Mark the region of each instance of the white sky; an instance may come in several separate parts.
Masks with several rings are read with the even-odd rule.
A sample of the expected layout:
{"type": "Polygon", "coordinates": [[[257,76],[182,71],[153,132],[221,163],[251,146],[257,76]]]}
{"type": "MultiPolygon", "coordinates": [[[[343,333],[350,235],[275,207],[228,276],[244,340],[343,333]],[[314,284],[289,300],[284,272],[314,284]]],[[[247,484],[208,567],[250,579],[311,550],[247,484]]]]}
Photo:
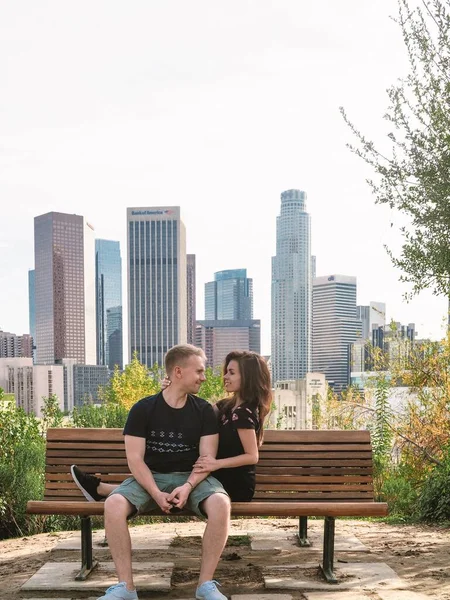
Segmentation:
{"type": "Polygon", "coordinates": [[[388,319],[415,323],[420,336],[441,337],[446,313],[446,300],[424,293],[408,305],[402,300],[407,287],[397,282],[400,273],[393,268],[382,244],[399,249],[398,218],[384,207],[376,206],[364,178],[372,174],[344,145],[352,139],[337,109],[341,104],[366,136],[383,141],[386,125],[382,118],[388,103],[386,88],[406,73],[407,66],[400,31],[388,16],[396,14],[397,0],[185,0],[85,1],[3,0],[0,7],[0,328],[18,333],[28,332],[27,270],[33,267],[33,217],[51,210],[85,215],[95,228],[97,237],[121,240],[126,300],[126,206],[180,205],[187,230],[187,251],[197,255],[197,318],[203,318],[203,286],[219,269],[246,268],[254,281],[254,317],[262,320],[262,353],[270,353],[270,307],[271,257],[275,252],[275,227],[283,189],[305,189],[312,218],[312,249],[317,258],[317,275],[339,273],[358,277],[358,302],[385,301],[388,319]]]}

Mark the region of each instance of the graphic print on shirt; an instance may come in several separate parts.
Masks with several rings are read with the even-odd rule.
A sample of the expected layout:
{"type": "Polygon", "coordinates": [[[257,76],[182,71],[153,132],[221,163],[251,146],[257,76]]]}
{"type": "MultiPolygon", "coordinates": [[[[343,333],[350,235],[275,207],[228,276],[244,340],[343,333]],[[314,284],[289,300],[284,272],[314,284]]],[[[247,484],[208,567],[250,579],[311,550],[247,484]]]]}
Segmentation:
{"type": "MultiPolygon", "coordinates": [[[[258,422],[254,420],[256,416],[257,419],[258,412],[257,408],[254,412],[247,407],[238,406],[231,409],[231,418],[233,422],[240,421],[239,425],[242,425],[242,421],[247,421],[252,425],[251,429],[252,428],[258,429],[258,422]]],[[[227,414],[222,414],[221,419],[222,425],[226,425],[229,421],[227,414]]]]}
{"type": "Polygon", "coordinates": [[[168,453],[173,452],[186,452],[197,449],[197,445],[193,444],[187,444],[183,442],[183,435],[181,432],[158,430],[150,430],[150,436],[146,441],[146,449],[152,452],[168,453]]]}

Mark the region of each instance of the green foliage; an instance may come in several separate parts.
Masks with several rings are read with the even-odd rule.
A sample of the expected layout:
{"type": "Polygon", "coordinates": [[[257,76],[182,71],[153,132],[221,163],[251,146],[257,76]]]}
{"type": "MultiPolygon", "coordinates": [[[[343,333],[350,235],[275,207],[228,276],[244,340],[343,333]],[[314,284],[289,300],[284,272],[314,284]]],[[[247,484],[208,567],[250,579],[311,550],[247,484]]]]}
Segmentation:
{"type": "Polygon", "coordinates": [[[201,385],[198,395],[203,398],[213,403],[225,397],[226,395],[225,389],[223,383],[223,378],[220,369],[214,369],[210,367],[207,367],[205,373],[206,380],[201,385]]]}
{"type": "Polygon", "coordinates": [[[137,352],[134,352],[131,363],[126,366],[124,371],[120,372],[117,366],[107,386],[100,388],[99,393],[100,398],[105,402],[116,404],[120,404],[128,410],[138,401],[147,396],[157,393],[161,388],[161,382],[164,376],[163,370],[155,364],[151,369],[140,363],[137,352]]]}
{"type": "Polygon", "coordinates": [[[87,403],[80,407],[75,407],[72,413],[71,418],[74,427],[81,428],[123,428],[129,411],[120,403],[106,402],[100,405],[95,405],[87,403]]]}
{"type": "Polygon", "coordinates": [[[63,420],[64,416],[63,412],[59,409],[59,401],[58,397],[54,393],[47,398],[44,398],[44,405],[42,409],[42,418],[41,425],[44,433],[49,427],[61,427],[63,420]]]}
{"type": "Polygon", "coordinates": [[[450,297],[450,244],[448,224],[450,220],[450,162],[449,143],[450,121],[450,92],[449,77],[450,55],[450,16],[448,0],[424,0],[413,8],[408,0],[398,0],[399,11],[397,19],[409,62],[409,73],[388,89],[389,104],[385,118],[389,125],[387,145],[391,147],[380,150],[355,127],[341,109],[344,118],[357,139],[357,147],[349,147],[370,166],[375,178],[368,181],[377,203],[385,204],[406,216],[408,225],[400,228],[403,239],[401,254],[396,257],[388,251],[394,265],[402,271],[401,280],[412,284],[412,295],[431,288],[434,294],[450,297]]]}
{"type": "Polygon", "coordinates": [[[405,465],[394,466],[385,464],[381,485],[376,496],[376,500],[383,501],[388,503],[390,516],[398,516],[410,518],[415,516],[418,495],[417,486],[414,480],[410,475],[409,470],[405,465]]]}
{"type": "Polygon", "coordinates": [[[441,464],[436,466],[427,478],[421,489],[418,505],[418,513],[420,519],[428,522],[445,521],[450,520],[450,444],[446,450],[446,454],[441,464]]]}
{"type": "Polygon", "coordinates": [[[44,472],[45,468],[45,444],[39,420],[32,415],[28,415],[20,408],[16,407],[15,402],[11,402],[2,395],[0,399],[0,446],[2,450],[0,457],[0,538],[29,534],[35,532],[33,521],[28,519],[25,514],[26,504],[29,499],[38,499],[42,497],[44,472]]]}
{"type": "Polygon", "coordinates": [[[375,408],[371,425],[371,437],[375,464],[380,468],[390,460],[393,439],[392,424],[392,411],[389,402],[389,396],[390,384],[385,375],[380,374],[375,380],[374,390],[375,402],[375,408]]]}

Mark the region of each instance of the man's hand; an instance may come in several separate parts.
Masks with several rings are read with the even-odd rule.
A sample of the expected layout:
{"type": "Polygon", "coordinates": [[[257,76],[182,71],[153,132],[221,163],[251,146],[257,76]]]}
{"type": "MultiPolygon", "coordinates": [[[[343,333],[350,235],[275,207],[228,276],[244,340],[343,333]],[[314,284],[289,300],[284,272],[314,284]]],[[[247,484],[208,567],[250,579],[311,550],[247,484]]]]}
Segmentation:
{"type": "Polygon", "coordinates": [[[193,471],[197,473],[202,473],[211,472],[216,470],[220,468],[218,460],[210,456],[200,456],[197,460],[193,467],[193,471]]]}
{"type": "Polygon", "coordinates": [[[177,508],[181,510],[185,505],[188,499],[191,490],[191,486],[187,483],[174,489],[168,496],[168,500],[172,505],[172,506],[177,508]]]}
{"type": "Polygon", "coordinates": [[[163,391],[171,385],[171,380],[166,376],[161,382],[161,387],[163,391]]]}
{"type": "Polygon", "coordinates": [[[170,496],[174,493],[170,494],[165,492],[160,492],[153,497],[153,498],[164,513],[170,514],[170,510],[173,508],[173,504],[170,500],[170,496]]]}

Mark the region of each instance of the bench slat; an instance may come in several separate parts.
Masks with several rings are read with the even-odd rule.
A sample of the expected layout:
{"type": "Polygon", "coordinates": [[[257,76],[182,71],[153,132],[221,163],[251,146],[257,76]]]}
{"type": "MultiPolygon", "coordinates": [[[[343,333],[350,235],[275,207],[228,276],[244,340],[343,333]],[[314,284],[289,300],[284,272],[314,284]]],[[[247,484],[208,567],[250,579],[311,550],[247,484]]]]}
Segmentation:
{"type": "Polygon", "coordinates": [[[90,442],[94,440],[97,442],[123,442],[123,430],[116,428],[51,428],[47,430],[47,440],[52,442],[57,441],[61,441],[65,442],[75,440],[78,442],[90,442]]]}
{"type": "MultiPolygon", "coordinates": [[[[336,501],[330,502],[269,502],[253,501],[249,503],[232,503],[232,514],[238,516],[331,516],[335,517],[344,516],[386,516],[388,511],[386,503],[376,502],[345,502],[341,503],[336,501]]],[[[103,515],[104,502],[92,502],[49,501],[29,501],[27,507],[27,511],[32,514],[52,514],[90,516],[103,515]]]]}
{"type": "MultiPolygon", "coordinates": [[[[83,471],[91,473],[99,473],[103,472],[116,473],[125,473],[129,472],[128,464],[121,464],[117,466],[115,464],[107,465],[97,465],[93,464],[91,465],[84,465],[82,469],[83,471]]],[[[70,469],[70,465],[75,463],[69,459],[69,460],[66,464],[54,465],[46,465],[46,472],[51,473],[68,473],[70,469]]]]}
{"type": "Polygon", "coordinates": [[[257,475],[272,475],[270,474],[279,475],[307,475],[311,474],[324,475],[357,475],[372,476],[372,467],[305,467],[307,466],[299,467],[277,467],[279,466],[265,467],[259,464],[256,466],[257,475]]]}
{"type": "Polygon", "coordinates": [[[351,492],[311,492],[307,491],[303,492],[298,492],[281,491],[268,493],[260,492],[255,492],[255,500],[262,500],[271,501],[281,499],[293,501],[299,501],[304,499],[308,499],[316,501],[323,500],[330,500],[332,499],[344,501],[353,501],[361,499],[366,499],[373,502],[373,492],[368,492],[366,493],[357,491],[351,492]]]}
{"type": "Polygon", "coordinates": [[[47,460],[67,457],[69,455],[75,458],[96,458],[101,461],[106,458],[110,458],[116,460],[126,460],[126,455],[124,449],[118,450],[111,450],[107,449],[103,450],[79,449],[75,446],[70,449],[59,449],[61,450],[52,449],[47,452],[47,460]]]}
{"type": "Polygon", "coordinates": [[[288,431],[280,430],[264,430],[264,442],[270,443],[273,441],[277,443],[311,443],[315,444],[320,443],[370,443],[370,432],[367,430],[292,430],[288,431]]]}
{"type": "Polygon", "coordinates": [[[338,444],[334,443],[326,444],[297,444],[269,443],[264,440],[263,445],[259,448],[260,452],[287,451],[309,451],[313,452],[318,451],[348,451],[363,452],[367,451],[371,452],[372,449],[370,444],[338,444]]]}
{"type": "Polygon", "coordinates": [[[259,463],[262,466],[286,466],[290,467],[301,466],[368,466],[372,467],[372,461],[368,459],[349,459],[341,460],[337,458],[336,460],[329,459],[317,460],[305,460],[307,459],[300,460],[293,456],[291,460],[283,459],[266,459],[261,456],[259,463]]]}
{"type": "Polygon", "coordinates": [[[281,483],[290,484],[303,483],[307,485],[324,483],[328,484],[339,483],[359,483],[363,484],[372,483],[372,478],[367,476],[366,477],[352,476],[342,476],[331,475],[319,476],[315,475],[297,476],[288,474],[284,475],[267,475],[257,474],[256,479],[258,483],[269,483],[274,484],[281,483]]]}
{"type": "MultiPolygon", "coordinates": [[[[273,442],[280,443],[365,443],[370,443],[370,432],[366,430],[293,430],[289,431],[273,430],[265,430],[264,435],[264,440],[269,443],[273,442]]],[[[47,431],[47,441],[67,441],[76,440],[80,442],[89,442],[94,439],[98,442],[108,441],[115,442],[119,442],[123,441],[123,430],[119,428],[114,429],[108,428],[52,428],[47,431]]]]}
{"type": "Polygon", "coordinates": [[[341,452],[306,452],[302,451],[290,452],[266,452],[260,451],[260,460],[263,461],[269,459],[293,459],[295,456],[295,459],[318,460],[327,459],[356,459],[371,460],[371,452],[349,452],[345,451],[341,452]]]}

